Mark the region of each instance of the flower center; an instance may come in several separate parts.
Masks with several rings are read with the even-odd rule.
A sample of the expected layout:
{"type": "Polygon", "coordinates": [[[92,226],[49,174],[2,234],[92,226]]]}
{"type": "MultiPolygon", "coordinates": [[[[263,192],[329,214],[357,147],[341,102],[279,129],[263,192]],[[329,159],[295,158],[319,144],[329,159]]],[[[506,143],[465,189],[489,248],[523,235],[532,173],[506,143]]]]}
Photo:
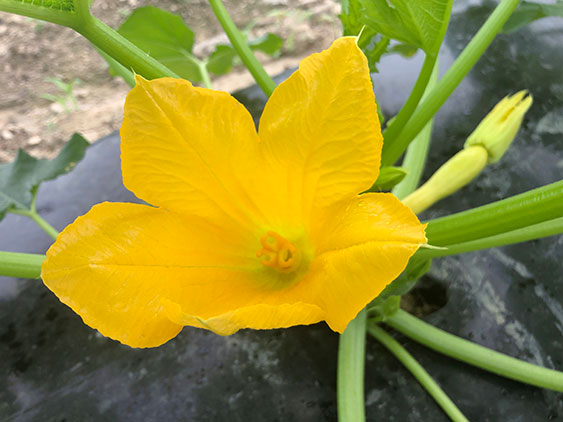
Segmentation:
{"type": "Polygon", "coordinates": [[[273,231],[268,231],[266,235],[262,236],[260,240],[262,247],[255,255],[259,258],[264,257],[261,261],[264,266],[271,267],[281,273],[287,273],[295,271],[299,267],[300,259],[300,254],[296,247],[286,239],[273,231]]]}

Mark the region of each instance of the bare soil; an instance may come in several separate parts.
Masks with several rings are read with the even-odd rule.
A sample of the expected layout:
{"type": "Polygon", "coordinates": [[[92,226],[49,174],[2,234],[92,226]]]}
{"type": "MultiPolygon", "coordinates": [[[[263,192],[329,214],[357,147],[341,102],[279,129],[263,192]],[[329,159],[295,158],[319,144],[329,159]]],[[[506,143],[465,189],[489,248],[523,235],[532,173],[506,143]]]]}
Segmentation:
{"type": "MultiPolygon", "coordinates": [[[[123,103],[129,87],[120,79],[110,77],[105,62],[85,39],[70,29],[20,16],[0,12],[0,163],[12,160],[20,147],[36,157],[53,157],[74,132],[81,132],[91,143],[118,129],[121,123],[123,103]],[[72,91],[76,104],[69,100],[65,106],[41,96],[45,94],[61,96],[62,91],[51,82],[45,80],[50,77],[67,83],[79,79],[72,91]]],[[[239,29],[254,22],[251,36],[259,36],[270,31],[279,35],[286,41],[282,53],[275,59],[265,56],[258,56],[268,72],[273,75],[296,66],[303,57],[326,48],[342,32],[337,16],[341,8],[336,0],[226,0],[225,4],[239,29]]],[[[204,55],[212,50],[216,44],[228,42],[206,0],[95,0],[92,6],[93,14],[115,29],[137,7],[153,5],[181,15],[196,35],[195,54],[204,55]]],[[[213,79],[214,88],[232,92],[253,84],[253,79],[245,69],[239,67],[226,75],[213,79]]]]}

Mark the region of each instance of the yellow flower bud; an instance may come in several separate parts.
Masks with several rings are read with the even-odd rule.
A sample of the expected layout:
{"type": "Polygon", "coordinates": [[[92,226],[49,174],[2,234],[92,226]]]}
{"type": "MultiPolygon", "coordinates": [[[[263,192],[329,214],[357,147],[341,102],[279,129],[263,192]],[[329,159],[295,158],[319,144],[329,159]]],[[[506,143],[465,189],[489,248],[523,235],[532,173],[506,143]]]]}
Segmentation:
{"type": "Polygon", "coordinates": [[[525,89],[511,96],[504,97],[481,122],[468,138],[465,143],[464,147],[466,148],[477,145],[483,146],[488,151],[488,163],[492,163],[496,162],[501,158],[512,142],[521,125],[524,116],[526,112],[530,107],[532,103],[532,97],[525,89]]]}
{"type": "Polygon", "coordinates": [[[483,169],[486,166],[489,154],[485,148],[479,145],[475,145],[462,150],[455,155],[436,171],[430,179],[423,185],[407,197],[403,199],[403,203],[409,207],[413,212],[417,213],[421,212],[436,202],[460,189],[476,177],[483,169]]]}

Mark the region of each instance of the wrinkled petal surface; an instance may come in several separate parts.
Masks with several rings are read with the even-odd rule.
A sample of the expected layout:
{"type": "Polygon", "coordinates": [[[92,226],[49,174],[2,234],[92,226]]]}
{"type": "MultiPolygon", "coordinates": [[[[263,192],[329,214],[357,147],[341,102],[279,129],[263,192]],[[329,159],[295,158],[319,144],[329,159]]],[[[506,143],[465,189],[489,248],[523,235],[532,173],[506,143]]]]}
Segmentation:
{"type": "Polygon", "coordinates": [[[324,312],[318,306],[301,302],[295,303],[284,303],[277,305],[258,304],[244,307],[203,320],[187,313],[177,303],[167,302],[166,306],[167,316],[173,321],[181,325],[188,325],[208,329],[220,335],[230,335],[242,328],[263,329],[285,328],[297,325],[305,325],[315,323],[324,319],[324,312]]]}
{"type": "Polygon", "coordinates": [[[165,210],[137,204],[105,203],[96,206],[65,229],[48,252],[42,268],[42,278],[49,289],[81,316],[85,322],[105,335],[134,347],[152,347],[160,345],[176,335],[184,324],[211,329],[221,334],[229,334],[241,328],[270,328],[317,322],[322,319],[323,314],[318,307],[281,295],[271,287],[269,269],[263,266],[255,255],[260,242],[236,227],[221,229],[198,217],[189,217],[165,210]],[[263,305],[264,300],[268,300],[270,305],[263,305]]]}
{"type": "Polygon", "coordinates": [[[315,209],[322,209],[344,199],[350,199],[369,188],[377,178],[379,170],[382,139],[375,101],[366,58],[356,44],[356,38],[347,37],[336,40],[328,50],[310,56],[301,62],[298,70],[276,89],[266,105],[260,121],[259,134],[264,159],[278,172],[275,187],[281,201],[285,201],[283,212],[293,212],[287,219],[308,221],[315,213],[315,209]]]}
{"type": "Polygon", "coordinates": [[[343,332],[350,320],[404,270],[410,258],[422,244],[427,243],[424,228],[415,215],[392,194],[374,193],[360,196],[344,205],[332,209],[322,232],[316,233],[316,257],[306,277],[298,286],[299,291],[294,293],[310,303],[315,303],[326,312],[325,320],[334,331],[343,332]]]}
{"type": "Polygon", "coordinates": [[[137,76],[136,84],[127,97],[121,135],[122,167],[124,184],[140,198],[152,204],[175,211],[198,215],[228,224],[246,224],[249,219],[248,211],[253,209],[252,200],[241,185],[240,177],[253,174],[258,157],[258,139],[253,121],[247,110],[228,93],[193,87],[189,81],[166,78],[149,81],[137,76]]]}
{"type": "Polygon", "coordinates": [[[89,325],[103,334],[134,347],[155,347],[174,337],[186,325],[208,329],[225,336],[242,328],[269,329],[326,321],[334,331],[342,332],[356,314],[402,272],[411,256],[425,240],[424,227],[407,207],[390,194],[360,194],[378,178],[382,140],[367,63],[354,38],[341,38],[327,50],[303,60],[298,71],[276,89],[263,112],[258,138],[250,115],[230,94],[193,87],[188,81],[165,78],[148,82],[140,77],[127,99],[122,130],[122,171],[125,185],[141,198],[160,208],[142,205],[105,203],[96,206],[65,229],[49,250],[41,270],[45,284],[89,325]]]}

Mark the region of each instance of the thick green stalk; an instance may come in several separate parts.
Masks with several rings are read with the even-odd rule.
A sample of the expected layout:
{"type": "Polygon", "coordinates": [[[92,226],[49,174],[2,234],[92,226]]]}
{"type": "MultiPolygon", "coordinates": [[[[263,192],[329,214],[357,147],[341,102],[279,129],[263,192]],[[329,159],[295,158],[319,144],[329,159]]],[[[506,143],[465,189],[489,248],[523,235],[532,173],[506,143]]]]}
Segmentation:
{"type": "Polygon", "coordinates": [[[510,231],[556,218],[563,217],[563,180],[509,198],[448,216],[428,221],[426,232],[430,244],[437,246],[442,246],[470,241],[476,239],[487,237],[510,231]]]}
{"type": "Polygon", "coordinates": [[[73,0],[74,5],[75,7],[75,11],[79,17],[80,21],[83,22],[89,21],[92,17],[92,16],[89,9],[90,4],[90,0],[73,0]]]}
{"type": "MultiPolygon", "coordinates": [[[[425,166],[431,139],[432,128],[433,124],[433,119],[431,119],[408,147],[402,165],[402,167],[408,170],[407,174],[403,180],[393,188],[393,193],[400,199],[402,199],[414,191],[418,186],[425,166]]],[[[422,98],[424,99],[433,88],[436,85],[439,65],[438,61],[435,61],[434,68],[424,94],[422,98]]]]}
{"type": "Polygon", "coordinates": [[[441,330],[399,309],[394,315],[387,317],[385,323],[414,340],[438,352],[467,363],[505,377],[536,386],[553,390],[563,392],[563,372],[550,369],[531,364],[484,347],[441,330]]]}
{"type": "Polygon", "coordinates": [[[385,143],[383,147],[382,165],[391,165],[395,163],[413,139],[439,109],[478,60],[504,25],[518,4],[520,0],[502,0],[484,24],[462,52],[434,89],[425,100],[421,102],[414,113],[396,139],[391,143],[385,143]]]}
{"type": "Polygon", "coordinates": [[[488,237],[457,244],[449,245],[444,249],[422,249],[417,252],[417,258],[426,259],[440,257],[470,252],[473,251],[528,241],[545,237],[561,234],[563,233],[563,217],[528,226],[515,230],[488,237]]]}
{"type": "Polygon", "coordinates": [[[450,398],[446,394],[428,373],[412,356],[409,352],[398,343],[395,339],[376,324],[369,324],[367,330],[374,337],[396,357],[412,374],[420,383],[423,387],[433,398],[449,417],[454,422],[468,422],[468,420],[461,412],[450,398]]]}
{"type": "Polygon", "coordinates": [[[24,278],[39,278],[41,273],[41,264],[45,258],[45,255],[7,252],[0,251],[0,276],[24,278]]]}
{"type": "Polygon", "coordinates": [[[414,112],[422,97],[428,84],[437,59],[437,54],[432,55],[426,55],[424,62],[414,87],[405,103],[399,112],[389,124],[389,125],[383,132],[384,143],[393,143],[395,139],[414,112]]]}
{"type": "Polygon", "coordinates": [[[164,77],[168,77],[179,78],[179,76],[136,46],[111,28],[96,18],[92,17],[91,19],[78,25],[74,29],[90,41],[95,46],[117,61],[127,69],[131,69],[136,73],[147,79],[152,79],[164,77]]]}
{"type": "Polygon", "coordinates": [[[231,43],[243,62],[254,78],[257,83],[268,97],[272,94],[276,86],[275,82],[266,72],[254,55],[241,32],[237,28],[226,10],[221,0],[208,0],[213,10],[213,11],[228,37],[231,43]]]}
{"type": "Polygon", "coordinates": [[[53,23],[64,26],[71,27],[77,22],[77,15],[75,11],[66,11],[27,3],[21,0],[0,0],[0,11],[16,14],[53,23]]]}
{"type": "Polygon", "coordinates": [[[179,78],[179,76],[126,39],[114,30],[100,21],[89,13],[87,0],[76,0],[76,10],[68,11],[58,10],[14,0],[0,0],[0,10],[51,22],[72,28],[89,40],[95,46],[117,61],[127,69],[131,69],[138,74],[148,79],[153,79],[163,77],[170,77],[179,78]]]}
{"type": "Polygon", "coordinates": [[[98,53],[105,59],[114,73],[122,78],[127,84],[131,88],[135,87],[135,82],[134,73],[130,70],[126,68],[117,61],[103,51],[101,49],[97,48],[98,53]]]}
{"type": "Polygon", "coordinates": [[[344,333],[340,335],[338,354],[337,387],[338,422],[365,422],[365,414],[364,379],[366,323],[367,312],[364,308],[348,325],[344,333]]]}

